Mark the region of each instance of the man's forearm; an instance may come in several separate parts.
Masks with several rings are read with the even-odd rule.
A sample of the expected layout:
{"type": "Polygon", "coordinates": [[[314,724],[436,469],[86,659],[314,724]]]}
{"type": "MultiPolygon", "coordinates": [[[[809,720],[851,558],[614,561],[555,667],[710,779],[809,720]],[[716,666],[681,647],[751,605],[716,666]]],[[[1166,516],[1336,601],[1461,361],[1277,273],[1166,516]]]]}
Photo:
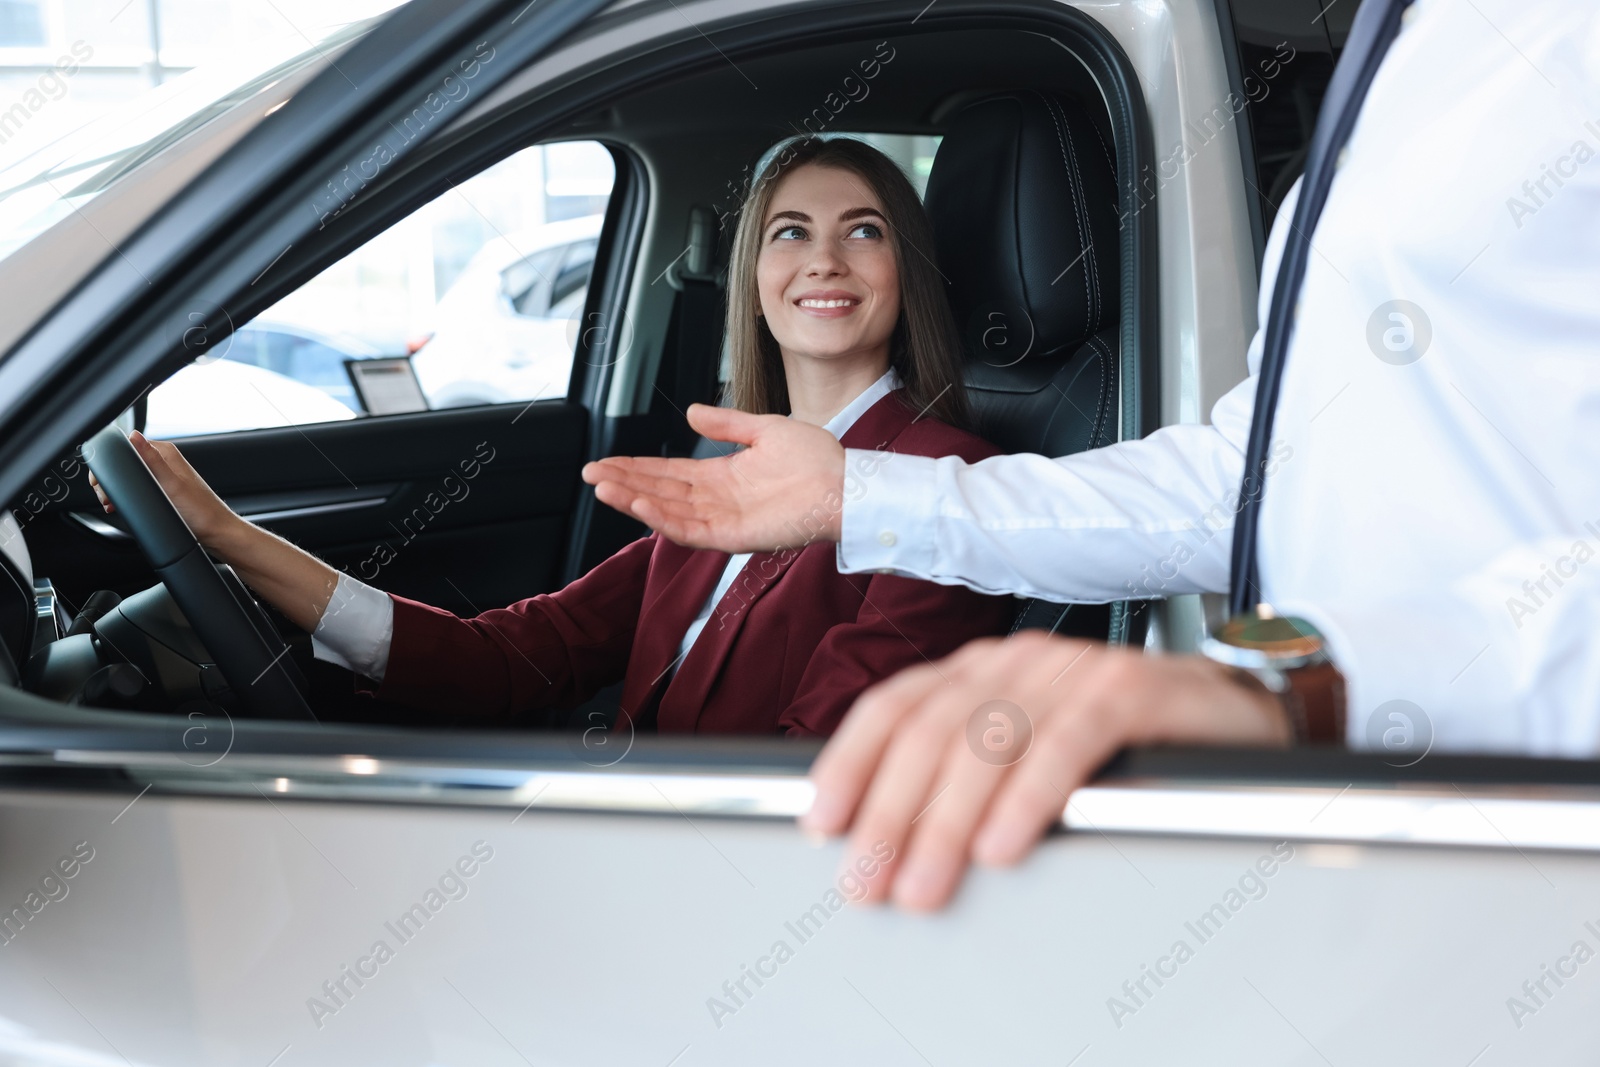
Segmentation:
{"type": "MultiPolygon", "coordinates": [[[[1226,589],[1230,540],[1242,476],[1242,459],[1236,447],[1210,426],[1188,425],[1167,428],[1145,438],[1054,460],[1032,455],[1001,456],[970,465],[953,458],[894,456],[845,498],[839,554],[841,572],[887,571],[991,593],[1011,593],[1065,602],[1102,602],[1119,599],[1143,599],[1226,589]]],[[[847,471],[858,454],[847,452],[847,471]]]]}

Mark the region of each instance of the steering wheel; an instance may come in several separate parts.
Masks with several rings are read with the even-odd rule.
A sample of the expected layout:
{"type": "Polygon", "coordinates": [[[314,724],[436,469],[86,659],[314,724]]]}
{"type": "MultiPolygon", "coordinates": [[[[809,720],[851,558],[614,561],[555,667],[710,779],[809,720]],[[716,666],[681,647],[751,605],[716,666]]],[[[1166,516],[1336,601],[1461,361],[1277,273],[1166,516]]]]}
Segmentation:
{"type": "Polygon", "coordinates": [[[237,595],[209,558],[123,432],[114,424],[96,434],[83,448],[89,467],[186,619],[212,656],[244,712],[252,717],[315,720],[287,659],[287,648],[267,617],[242,588],[237,595]]]}

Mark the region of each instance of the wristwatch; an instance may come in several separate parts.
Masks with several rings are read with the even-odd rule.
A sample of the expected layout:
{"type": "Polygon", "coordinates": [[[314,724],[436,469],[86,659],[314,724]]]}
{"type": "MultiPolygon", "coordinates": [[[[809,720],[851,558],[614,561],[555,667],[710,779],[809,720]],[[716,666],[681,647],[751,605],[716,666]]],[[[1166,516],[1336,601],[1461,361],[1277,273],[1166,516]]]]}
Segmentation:
{"type": "Polygon", "coordinates": [[[1262,686],[1282,703],[1300,743],[1329,745],[1345,743],[1346,696],[1344,679],[1327,653],[1323,636],[1305,619],[1277,615],[1268,605],[1261,606],[1230,619],[1216,634],[1203,640],[1200,650],[1205,656],[1235,671],[1243,681],[1262,686]]]}

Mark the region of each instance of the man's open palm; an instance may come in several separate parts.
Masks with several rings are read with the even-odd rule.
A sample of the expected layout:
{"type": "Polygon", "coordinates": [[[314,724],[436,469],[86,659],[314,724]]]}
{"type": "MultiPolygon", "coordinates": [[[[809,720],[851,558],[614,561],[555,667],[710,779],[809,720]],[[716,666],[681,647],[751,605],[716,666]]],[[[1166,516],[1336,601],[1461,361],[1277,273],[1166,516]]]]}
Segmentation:
{"type": "Polygon", "coordinates": [[[730,456],[701,460],[674,458],[608,458],[585,465],[582,474],[601,502],[631,515],[678,544],[731,552],[762,551],[839,538],[845,459],[844,449],[830,433],[817,426],[778,415],[758,415],[697,404],[688,409],[689,424],[704,437],[748,446],[730,456]]]}

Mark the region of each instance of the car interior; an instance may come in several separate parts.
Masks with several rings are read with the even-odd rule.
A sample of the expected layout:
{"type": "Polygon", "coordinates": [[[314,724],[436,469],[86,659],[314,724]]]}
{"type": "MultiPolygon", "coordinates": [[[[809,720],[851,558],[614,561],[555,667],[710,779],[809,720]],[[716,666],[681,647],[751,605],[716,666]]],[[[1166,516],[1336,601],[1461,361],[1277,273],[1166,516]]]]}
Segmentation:
{"type": "MultiPolygon", "coordinates": [[[[1136,243],[1120,209],[1145,131],[1118,134],[1115,107],[1083,57],[1081,23],[1073,36],[1039,25],[878,33],[870,25],[814,41],[804,34],[720,55],[701,50],[639,86],[610,86],[595,73],[585,107],[558,128],[522,128],[515,95],[457,141],[495,140],[473,165],[480,169],[530,144],[593,140],[609,150],[617,172],[596,254],[583,320],[617,328],[602,360],[580,342],[565,397],[185,437],[182,451],[234,509],[379,588],[469,615],[560,587],[643,532],[637,523],[596,503],[577,475],[583,462],[603,454],[709,455],[720,446],[693,438],[681,413],[692,402],[715,402],[719,388],[726,258],[742,188],[765,149],[795,133],[938,139],[924,192],[938,247],[922,250],[943,273],[962,338],[976,431],[1006,451],[1063,455],[1148,431],[1155,397],[1154,242],[1136,243]],[[439,485],[465,460],[475,464],[471,493],[439,507],[439,485]]],[[[154,484],[115,428],[43,473],[13,508],[22,532],[1,555],[0,632],[6,665],[28,691],[88,708],[179,714],[199,700],[242,715],[459,727],[483,725],[467,710],[447,723],[357,695],[350,672],[312,659],[308,636],[256,602],[226,568],[213,568],[148,491],[154,484]],[[87,484],[85,464],[143,503],[105,516],[87,484]],[[267,700],[262,675],[278,678],[267,700]]],[[[441,149],[389,180],[390,190],[267,279],[266,295],[279,300],[372,234],[402,221],[430,189],[471,176],[449,171],[441,149]]],[[[1138,644],[1144,632],[1138,604],[1063,606],[1018,600],[1015,625],[1138,644]]],[[[532,714],[515,725],[558,730],[615,708],[615,688],[581,707],[532,714]]]]}

